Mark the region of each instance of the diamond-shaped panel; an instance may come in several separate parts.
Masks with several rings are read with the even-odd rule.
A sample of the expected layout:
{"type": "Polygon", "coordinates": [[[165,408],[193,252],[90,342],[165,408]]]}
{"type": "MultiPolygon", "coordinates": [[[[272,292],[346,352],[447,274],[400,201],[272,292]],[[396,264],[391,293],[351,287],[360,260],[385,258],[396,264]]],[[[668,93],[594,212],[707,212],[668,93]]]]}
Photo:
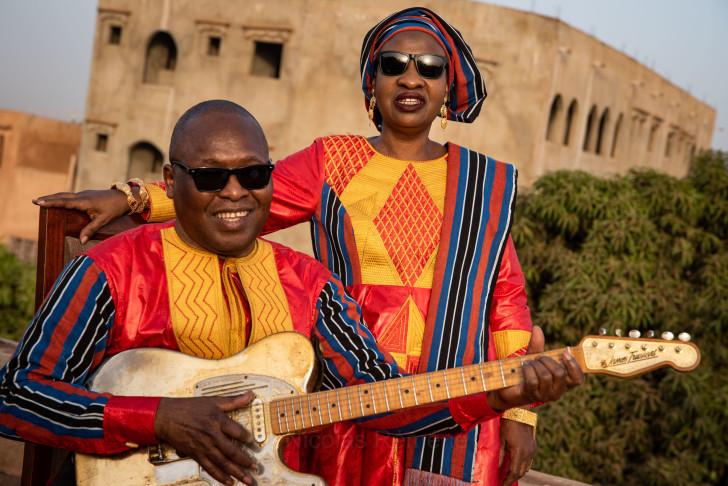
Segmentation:
{"type": "Polygon", "coordinates": [[[384,245],[404,284],[408,286],[414,285],[433,253],[438,247],[443,216],[431,197],[422,181],[410,163],[394,187],[390,196],[375,219],[374,223],[382,238],[384,245]]]}
{"type": "Polygon", "coordinates": [[[325,165],[325,173],[327,181],[337,195],[341,195],[351,180],[366,164],[373,155],[374,151],[365,138],[360,136],[331,136],[324,139],[325,165]]]}

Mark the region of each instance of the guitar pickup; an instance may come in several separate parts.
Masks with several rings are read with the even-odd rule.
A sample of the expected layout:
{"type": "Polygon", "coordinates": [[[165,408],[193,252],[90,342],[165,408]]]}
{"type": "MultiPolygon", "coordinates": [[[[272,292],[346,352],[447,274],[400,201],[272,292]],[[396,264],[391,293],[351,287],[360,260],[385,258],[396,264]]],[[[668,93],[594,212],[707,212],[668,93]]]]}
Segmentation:
{"type": "Polygon", "coordinates": [[[261,399],[256,398],[253,401],[250,408],[252,429],[254,438],[257,443],[262,444],[267,439],[265,418],[264,403],[261,399]]]}

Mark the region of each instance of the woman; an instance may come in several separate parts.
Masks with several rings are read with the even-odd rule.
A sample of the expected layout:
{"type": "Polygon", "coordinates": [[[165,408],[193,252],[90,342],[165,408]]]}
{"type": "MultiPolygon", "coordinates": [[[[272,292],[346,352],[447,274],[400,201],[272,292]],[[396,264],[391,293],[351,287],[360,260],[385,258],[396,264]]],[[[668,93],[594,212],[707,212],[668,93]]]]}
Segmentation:
{"type": "MultiPolygon", "coordinates": [[[[315,256],[341,277],[353,297],[361,304],[365,319],[378,341],[409,372],[422,372],[525,353],[531,333],[531,322],[526,300],[523,277],[509,234],[512,207],[515,200],[515,168],[453,144],[440,145],[428,137],[433,120],[440,115],[443,129],[448,120],[473,122],[487,93],[472,54],[460,33],[429,9],[413,7],[391,15],[371,29],[364,39],[360,63],[363,89],[369,116],[382,134],[375,137],[335,136],[318,139],[309,147],[277,163],[274,173],[275,194],[266,230],[270,232],[311,219],[315,256]]],[[[533,426],[503,419],[502,433],[511,461],[499,469],[500,421],[492,420],[452,438],[393,439],[346,424],[318,435],[315,454],[311,454],[312,470],[334,484],[496,484],[513,482],[527,472],[535,447],[533,426]]],[[[36,200],[41,206],[62,206],[85,210],[95,219],[83,232],[84,239],[108,221],[128,211],[127,196],[116,190],[53,195],[36,200]]],[[[152,219],[173,217],[158,185],[148,185],[152,219]]],[[[136,188],[130,203],[139,204],[140,193],[136,188]]]]}

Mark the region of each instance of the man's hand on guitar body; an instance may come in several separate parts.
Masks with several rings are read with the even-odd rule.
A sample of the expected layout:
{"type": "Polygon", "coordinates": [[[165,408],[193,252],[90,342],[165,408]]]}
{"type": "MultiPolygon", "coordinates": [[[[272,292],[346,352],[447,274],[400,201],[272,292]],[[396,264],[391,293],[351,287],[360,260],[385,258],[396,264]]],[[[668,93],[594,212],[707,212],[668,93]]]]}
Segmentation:
{"type": "Polygon", "coordinates": [[[255,460],[240,447],[239,443],[252,444],[252,434],[237,422],[228,417],[227,413],[248,406],[255,396],[249,392],[238,396],[229,397],[164,398],[160,401],[155,420],[155,432],[159,440],[173,447],[182,455],[186,455],[198,462],[210,475],[223,484],[233,485],[233,477],[247,484],[254,484],[254,480],[248,471],[257,467],[255,460]]]}

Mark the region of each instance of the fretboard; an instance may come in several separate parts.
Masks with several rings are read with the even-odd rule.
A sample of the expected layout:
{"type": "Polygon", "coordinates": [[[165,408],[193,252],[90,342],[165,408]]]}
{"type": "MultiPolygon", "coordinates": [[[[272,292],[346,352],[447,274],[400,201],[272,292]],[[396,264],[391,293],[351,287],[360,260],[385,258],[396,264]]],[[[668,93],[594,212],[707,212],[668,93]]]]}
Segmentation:
{"type": "Polygon", "coordinates": [[[272,400],[268,405],[272,424],[273,432],[278,435],[302,431],[348,420],[441,402],[447,400],[499,389],[519,384],[523,381],[522,364],[539,356],[548,356],[558,361],[563,353],[568,350],[581,363],[580,349],[563,348],[539,354],[443,370],[320,392],[272,400]]]}

